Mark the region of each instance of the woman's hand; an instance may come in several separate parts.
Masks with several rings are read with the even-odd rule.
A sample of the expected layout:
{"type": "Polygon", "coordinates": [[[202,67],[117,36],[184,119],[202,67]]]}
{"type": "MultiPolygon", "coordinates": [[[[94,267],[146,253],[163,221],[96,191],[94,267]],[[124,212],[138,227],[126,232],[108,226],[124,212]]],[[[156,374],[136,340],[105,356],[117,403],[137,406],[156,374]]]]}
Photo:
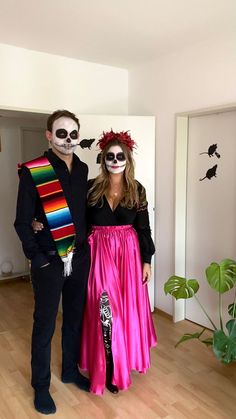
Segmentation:
{"type": "Polygon", "coordinates": [[[31,223],[34,232],[35,234],[39,231],[43,230],[44,226],[43,223],[40,222],[35,219],[32,221],[32,225],[31,223]]]}
{"type": "Polygon", "coordinates": [[[143,266],[143,280],[142,278],[143,284],[149,283],[148,282],[150,281],[151,277],[151,265],[148,263],[144,263],[143,266]]]}

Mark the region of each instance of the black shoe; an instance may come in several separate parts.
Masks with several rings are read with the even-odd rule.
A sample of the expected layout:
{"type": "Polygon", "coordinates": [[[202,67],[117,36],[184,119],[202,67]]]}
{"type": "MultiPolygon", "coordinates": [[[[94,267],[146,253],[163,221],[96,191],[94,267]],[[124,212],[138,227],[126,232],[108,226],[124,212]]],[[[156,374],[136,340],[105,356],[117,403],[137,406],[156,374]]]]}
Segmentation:
{"type": "Polygon", "coordinates": [[[90,382],[88,378],[84,376],[78,371],[75,374],[66,376],[67,375],[62,375],[62,382],[65,383],[72,383],[82,390],[89,392],[90,390],[90,382]]]}
{"type": "Polygon", "coordinates": [[[115,385],[111,383],[108,384],[107,382],[106,386],[109,391],[114,394],[117,394],[119,391],[118,387],[115,385]]]}
{"type": "Polygon", "coordinates": [[[52,414],[56,412],[56,407],[54,402],[49,392],[49,390],[44,388],[44,389],[35,390],[35,394],[34,403],[35,409],[39,412],[43,414],[52,414]]]}

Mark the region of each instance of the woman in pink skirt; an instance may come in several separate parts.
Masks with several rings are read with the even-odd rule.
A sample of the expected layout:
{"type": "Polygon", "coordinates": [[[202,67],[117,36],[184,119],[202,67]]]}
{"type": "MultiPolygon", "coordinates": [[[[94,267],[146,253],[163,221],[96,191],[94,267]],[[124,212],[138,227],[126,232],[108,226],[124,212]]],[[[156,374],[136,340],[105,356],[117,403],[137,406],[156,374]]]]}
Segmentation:
{"type": "Polygon", "coordinates": [[[133,369],[144,374],[150,365],[150,348],[156,344],[156,336],[152,319],[148,294],[147,284],[151,276],[151,258],[155,250],[151,235],[145,190],[141,184],[134,179],[134,167],[132,153],[135,143],[127,132],[116,133],[112,131],[103,134],[99,142],[101,150],[101,173],[97,178],[89,181],[88,200],[88,217],[91,228],[89,239],[91,251],[91,265],[88,283],[87,299],[85,308],[79,365],[81,369],[88,371],[91,383],[90,391],[98,395],[102,394],[106,386],[112,393],[117,393],[119,389],[127,389],[131,383],[130,374],[133,369]]]}

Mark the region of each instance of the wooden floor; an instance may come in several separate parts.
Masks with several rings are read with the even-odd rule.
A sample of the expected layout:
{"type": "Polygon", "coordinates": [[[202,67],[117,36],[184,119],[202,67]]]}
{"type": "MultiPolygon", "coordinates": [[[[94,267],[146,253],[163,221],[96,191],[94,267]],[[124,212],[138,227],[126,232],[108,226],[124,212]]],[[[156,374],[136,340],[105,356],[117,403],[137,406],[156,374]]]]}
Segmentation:
{"type": "MultiPolygon", "coordinates": [[[[197,342],[189,342],[175,349],[174,344],[183,332],[193,332],[199,328],[195,325],[186,321],[174,324],[166,316],[154,314],[154,318],[159,339],[158,347],[152,350],[152,366],[146,375],[132,373],[132,385],[128,391],[121,392],[116,396],[106,391],[103,396],[96,396],[79,390],[71,384],[65,385],[60,382],[60,372],[61,355],[60,346],[60,314],[58,317],[56,333],[53,340],[52,355],[52,376],[51,393],[57,405],[57,412],[53,417],[67,419],[119,419],[186,418],[201,419],[236,418],[236,364],[229,366],[224,366],[217,361],[210,350],[197,342]]],[[[30,383],[30,346],[32,319],[33,296],[30,284],[21,280],[10,283],[0,283],[0,305],[1,309],[0,322],[0,419],[9,419],[14,418],[21,419],[46,417],[37,413],[34,409],[32,401],[33,392],[30,383]]]]}

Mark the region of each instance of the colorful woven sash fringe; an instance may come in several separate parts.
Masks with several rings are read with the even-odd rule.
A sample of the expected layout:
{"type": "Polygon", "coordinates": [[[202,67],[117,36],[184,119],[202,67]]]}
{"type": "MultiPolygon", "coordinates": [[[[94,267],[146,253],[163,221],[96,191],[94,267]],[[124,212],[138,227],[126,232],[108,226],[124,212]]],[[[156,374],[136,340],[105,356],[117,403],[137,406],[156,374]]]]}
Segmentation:
{"type": "Polygon", "coordinates": [[[54,239],[58,253],[64,263],[64,275],[67,276],[71,274],[72,270],[72,265],[73,251],[75,239],[75,230],[70,211],[59,180],[52,166],[46,157],[41,157],[18,166],[21,171],[22,166],[26,166],[30,171],[40,197],[53,239],[54,239]]]}

